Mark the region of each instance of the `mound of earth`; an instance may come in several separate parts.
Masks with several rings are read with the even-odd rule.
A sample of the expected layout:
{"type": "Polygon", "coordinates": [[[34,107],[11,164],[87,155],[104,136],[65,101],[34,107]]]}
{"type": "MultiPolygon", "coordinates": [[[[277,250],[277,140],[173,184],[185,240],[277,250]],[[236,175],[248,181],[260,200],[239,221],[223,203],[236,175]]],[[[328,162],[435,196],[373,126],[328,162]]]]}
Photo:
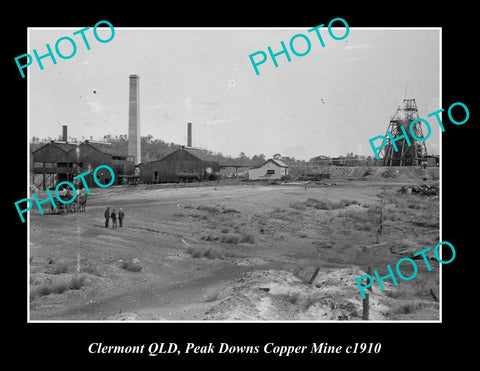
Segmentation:
{"type": "MultiPolygon", "coordinates": [[[[270,270],[248,272],[230,286],[222,290],[218,296],[218,303],[207,312],[205,320],[262,320],[266,321],[287,320],[321,321],[342,320],[362,320],[362,299],[354,278],[366,274],[357,267],[339,269],[324,269],[320,271],[312,284],[306,284],[301,279],[286,271],[270,270]]],[[[376,287],[370,295],[369,320],[389,320],[391,314],[401,305],[400,301],[390,297],[376,287]]],[[[415,307],[438,309],[436,303],[426,301],[421,303],[415,303],[415,307]]]]}

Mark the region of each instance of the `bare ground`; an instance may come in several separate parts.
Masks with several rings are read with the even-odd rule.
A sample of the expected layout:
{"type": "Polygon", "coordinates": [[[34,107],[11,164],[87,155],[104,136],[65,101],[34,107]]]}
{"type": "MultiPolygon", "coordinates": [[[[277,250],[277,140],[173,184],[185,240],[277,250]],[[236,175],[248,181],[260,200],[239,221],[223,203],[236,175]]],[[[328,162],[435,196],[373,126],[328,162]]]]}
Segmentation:
{"type": "MultiPolygon", "coordinates": [[[[364,274],[369,266],[387,275],[386,264],[394,268],[398,259],[438,243],[439,198],[398,193],[401,185],[426,183],[421,179],[368,177],[335,180],[336,186],[310,184],[306,190],[302,185],[268,185],[216,182],[176,187],[169,185],[116,187],[94,190],[88,201],[86,213],[55,215],[32,212],[30,218],[30,320],[37,320],[286,320],[320,321],[341,320],[362,320],[362,300],[354,279],[364,274]],[[125,228],[105,229],[103,213],[107,206],[126,211],[125,228]],[[376,238],[381,198],[385,201],[383,233],[377,245],[376,238]],[[313,284],[308,282],[316,268],[321,268],[313,284]]],[[[370,297],[370,320],[435,320],[439,318],[439,304],[434,301],[430,291],[439,292],[438,262],[431,260],[432,273],[418,260],[418,276],[395,287],[389,279],[383,292],[376,283],[370,297]]],[[[409,275],[409,265],[402,266],[403,275],[409,275]]]]}

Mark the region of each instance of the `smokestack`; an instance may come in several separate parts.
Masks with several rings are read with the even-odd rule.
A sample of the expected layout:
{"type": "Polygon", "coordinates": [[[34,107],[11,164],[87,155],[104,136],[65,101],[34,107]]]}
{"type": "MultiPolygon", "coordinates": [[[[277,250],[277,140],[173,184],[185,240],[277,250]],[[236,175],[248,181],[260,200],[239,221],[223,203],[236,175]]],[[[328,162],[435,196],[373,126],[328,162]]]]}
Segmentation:
{"type": "Polygon", "coordinates": [[[128,155],[134,157],[134,163],[137,164],[141,162],[141,148],[140,125],[139,93],[139,76],[134,74],[129,75],[129,112],[128,123],[129,127],[128,136],[128,155]]]}
{"type": "Polygon", "coordinates": [[[188,136],[187,141],[187,147],[192,147],[192,123],[188,123],[187,136],[188,136]]]}
{"type": "Polygon", "coordinates": [[[68,138],[67,133],[67,125],[62,125],[62,140],[63,142],[67,142],[68,138]]]}

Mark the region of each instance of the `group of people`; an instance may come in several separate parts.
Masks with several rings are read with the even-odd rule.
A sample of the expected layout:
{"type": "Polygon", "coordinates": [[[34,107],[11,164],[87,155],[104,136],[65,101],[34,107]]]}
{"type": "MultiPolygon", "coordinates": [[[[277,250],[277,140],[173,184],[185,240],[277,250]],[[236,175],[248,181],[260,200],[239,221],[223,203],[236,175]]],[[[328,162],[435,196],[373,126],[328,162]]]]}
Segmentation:
{"type": "Polygon", "coordinates": [[[114,208],[110,213],[110,207],[107,207],[107,208],[104,213],[105,219],[105,228],[109,228],[109,223],[110,217],[112,220],[112,229],[116,229],[117,227],[117,218],[119,222],[119,227],[123,227],[124,212],[123,212],[122,208],[119,209],[118,216],[114,208]]]}

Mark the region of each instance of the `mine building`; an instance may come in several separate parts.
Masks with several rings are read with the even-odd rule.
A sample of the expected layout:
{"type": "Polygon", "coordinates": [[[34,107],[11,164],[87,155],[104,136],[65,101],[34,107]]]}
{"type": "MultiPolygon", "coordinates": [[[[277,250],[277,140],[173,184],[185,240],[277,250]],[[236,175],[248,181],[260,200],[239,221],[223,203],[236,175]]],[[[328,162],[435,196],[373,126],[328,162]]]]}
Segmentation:
{"type": "MultiPolygon", "coordinates": [[[[107,165],[112,168],[115,174],[115,180],[114,184],[121,184],[125,178],[134,174],[134,163],[132,157],[113,149],[110,143],[102,142],[86,141],[79,143],[67,143],[66,130],[64,127],[63,141],[51,141],[32,152],[32,173],[33,175],[32,184],[41,189],[53,188],[60,182],[67,181],[77,184],[81,184],[81,179],[72,179],[82,173],[87,172],[91,173],[84,178],[89,186],[95,187],[96,184],[93,179],[93,171],[100,165],[107,165]]],[[[109,184],[111,180],[111,175],[109,171],[99,171],[97,174],[98,181],[103,184],[109,184]]]]}
{"type": "MultiPolygon", "coordinates": [[[[93,172],[99,165],[107,165],[114,171],[115,177],[114,184],[137,183],[139,178],[138,168],[137,164],[141,162],[141,154],[139,100],[139,76],[132,73],[129,77],[129,85],[128,148],[121,150],[114,148],[111,143],[87,140],[80,143],[69,143],[67,138],[67,125],[62,125],[62,140],[49,142],[31,153],[31,167],[32,179],[31,184],[40,189],[54,188],[60,182],[67,181],[77,184],[82,184],[82,179],[72,180],[78,175],[86,172],[90,172],[85,178],[88,186],[96,187],[96,184],[93,179],[93,172]]],[[[103,184],[109,184],[111,180],[111,173],[103,167],[97,174],[97,180],[103,184]]]]}
{"type": "Polygon", "coordinates": [[[288,175],[288,166],[280,160],[276,159],[269,159],[262,165],[257,167],[253,167],[249,169],[249,180],[278,180],[284,178],[288,175]]]}
{"type": "Polygon", "coordinates": [[[212,180],[219,176],[220,168],[218,160],[214,157],[210,155],[205,151],[197,148],[181,146],[180,148],[162,158],[162,159],[139,164],[140,181],[144,183],[158,183],[171,182],[212,180]]]}

